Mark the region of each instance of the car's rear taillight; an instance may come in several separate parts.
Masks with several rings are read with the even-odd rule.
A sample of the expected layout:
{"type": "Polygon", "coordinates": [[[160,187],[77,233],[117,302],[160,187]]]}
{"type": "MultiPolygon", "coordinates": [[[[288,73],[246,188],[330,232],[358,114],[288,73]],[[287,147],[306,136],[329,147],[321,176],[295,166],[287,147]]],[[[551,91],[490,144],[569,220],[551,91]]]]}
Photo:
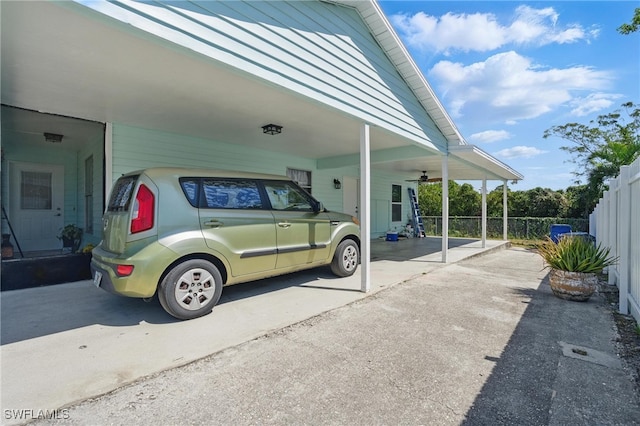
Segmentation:
{"type": "Polygon", "coordinates": [[[131,226],[131,233],[138,233],[152,228],[154,223],[154,196],[149,188],[142,184],[138,189],[135,199],[132,215],[131,226]]]}
{"type": "Polygon", "coordinates": [[[123,277],[130,276],[134,270],[134,266],[132,265],[117,265],[116,268],[116,273],[119,277],[123,277]]]}

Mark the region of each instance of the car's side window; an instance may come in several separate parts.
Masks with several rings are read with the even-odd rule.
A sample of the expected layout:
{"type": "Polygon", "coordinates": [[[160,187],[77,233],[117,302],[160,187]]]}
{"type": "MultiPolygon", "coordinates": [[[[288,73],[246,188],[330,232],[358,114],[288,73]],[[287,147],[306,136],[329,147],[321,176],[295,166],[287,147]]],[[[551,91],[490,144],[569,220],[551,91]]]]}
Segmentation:
{"type": "Polygon", "coordinates": [[[272,210],[312,211],[313,209],[311,197],[299,187],[287,181],[271,181],[265,183],[265,189],[271,204],[272,210]]]}
{"type": "Polygon", "coordinates": [[[251,180],[203,178],[202,183],[202,194],[201,207],[208,208],[239,209],[262,209],[263,205],[260,197],[260,193],[256,182],[251,180]]]}

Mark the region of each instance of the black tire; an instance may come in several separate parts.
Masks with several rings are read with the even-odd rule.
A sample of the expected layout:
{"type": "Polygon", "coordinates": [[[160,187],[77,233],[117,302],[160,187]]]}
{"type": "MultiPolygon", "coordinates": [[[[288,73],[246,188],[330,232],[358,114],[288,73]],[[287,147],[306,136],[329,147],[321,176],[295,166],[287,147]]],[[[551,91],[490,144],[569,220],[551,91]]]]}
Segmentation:
{"type": "Polygon", "coordinates": [[[160,284],[158,291],[158,297],[162,306],[168,313],[176,318],[184,320],[196,318],[208,314],[219,301],[222,291],[222,277],[217,267],[208,261],[197,259],[191,259],[183,262],[175,266],[165,277],[160,284]]]}
{"type": "Polygon", "coordinates": [[[331,269],[334,274],[340,277],[347,277],[353,275],[357,268],[360,259],[359,248],[356,242],[350,239],[345,239],[338,245],[331,263],[331,269]]]}

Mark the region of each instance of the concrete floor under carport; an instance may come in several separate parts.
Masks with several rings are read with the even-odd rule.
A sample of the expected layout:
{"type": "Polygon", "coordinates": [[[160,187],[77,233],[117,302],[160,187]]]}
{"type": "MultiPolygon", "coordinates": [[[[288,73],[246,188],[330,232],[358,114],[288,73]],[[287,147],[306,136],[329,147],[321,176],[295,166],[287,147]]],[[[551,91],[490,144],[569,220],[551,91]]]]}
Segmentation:
{"type": "MultiPolygon", "coordinates": [[[[57,409],[110,391],[149,375],[185,364],[345,305],[443,266],[440,237],[429,237],[389,242],[380,239],[371,242],[371,291],[362,294],[359,270],[353,277],[338,279],[325,267],[225,288],[220,302],[210,315],[190,321],[178,321],[166,314],[157,302],[147,303],[140,300],[114,296],[94,287],[90,280],[53,286],[3,292],[0,296],[2,325],[1,329],[2,409],[57,409]]],[[[480,240],[450,238],[449,263],[507,247],[508,242],[488,240],[484,249],[480,240]]]]}

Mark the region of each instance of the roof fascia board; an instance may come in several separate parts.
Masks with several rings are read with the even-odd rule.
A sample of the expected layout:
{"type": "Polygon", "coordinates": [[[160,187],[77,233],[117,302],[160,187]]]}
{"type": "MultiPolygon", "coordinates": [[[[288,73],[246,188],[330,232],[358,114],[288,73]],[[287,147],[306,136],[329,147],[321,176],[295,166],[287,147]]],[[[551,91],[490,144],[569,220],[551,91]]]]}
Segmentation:
{"type": "Polygon", "coordinates": [[[504,163],[474,145],[466,145],[462,146],[453,146],[449,148],[449,153],[457,159],[470,165],[477,169],[483,169],[500,179],[515,180],[522,180],[524,176],[504,163]],[[478,162],[471,162],[462,156],[469,156],[478,162]],[[479,166],[479,164],[485,164],[488,166],[479,166]]]}

